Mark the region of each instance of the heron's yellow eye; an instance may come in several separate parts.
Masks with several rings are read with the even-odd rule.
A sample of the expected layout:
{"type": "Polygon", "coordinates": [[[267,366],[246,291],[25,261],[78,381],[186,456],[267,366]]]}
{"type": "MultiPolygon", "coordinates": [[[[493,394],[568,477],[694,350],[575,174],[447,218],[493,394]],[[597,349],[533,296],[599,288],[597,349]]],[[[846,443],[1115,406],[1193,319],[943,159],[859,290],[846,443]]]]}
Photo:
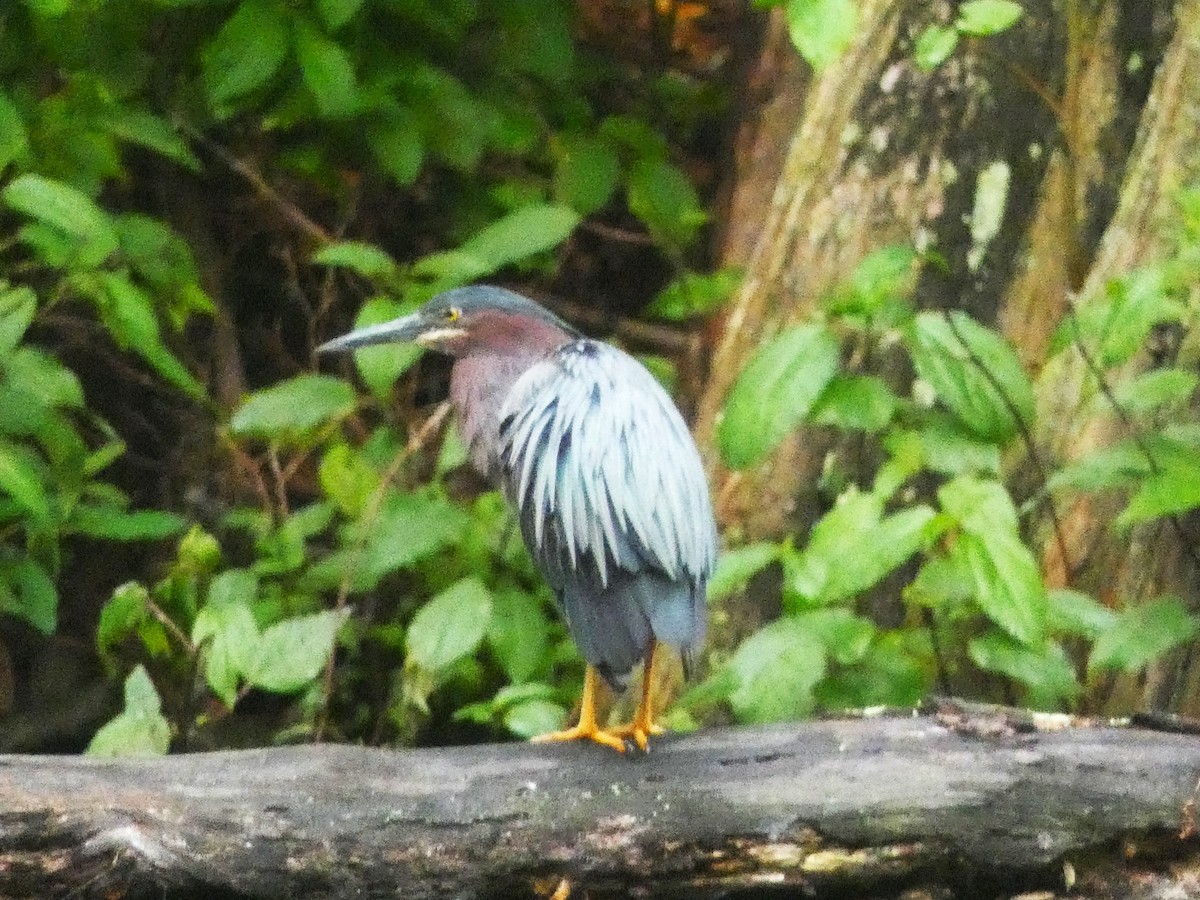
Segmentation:
{"type": "Polygon", "coordinates": [[[449,307],[444,314],[447,321],[453,323],[458,321],[461,316],[461,309],[457,307],[449,307]]]}

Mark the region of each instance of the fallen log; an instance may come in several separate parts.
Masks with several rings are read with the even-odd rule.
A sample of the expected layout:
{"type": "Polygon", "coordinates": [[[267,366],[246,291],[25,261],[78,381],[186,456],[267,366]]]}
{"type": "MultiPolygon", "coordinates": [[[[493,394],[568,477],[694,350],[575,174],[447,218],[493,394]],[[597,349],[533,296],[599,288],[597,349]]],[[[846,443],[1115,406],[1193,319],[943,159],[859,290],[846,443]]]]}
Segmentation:
{"type": "Polygon", "coordinates": [[[1200,741],[1194,735],[1032,718],[1015,712],[978,714],[957,706],[936,715],[887,716],[701,732],[660,738],[649,755],[621,757],[600,747],[511,744],[407,751],[324,745],[116,760],[42,756],[0,756],[0,897],[556,897],[873,896],[1011,896],[1022,891],[1083,891],[1086,896],[1129,896],[1200,886],[1196,815],[1200,741]]]}

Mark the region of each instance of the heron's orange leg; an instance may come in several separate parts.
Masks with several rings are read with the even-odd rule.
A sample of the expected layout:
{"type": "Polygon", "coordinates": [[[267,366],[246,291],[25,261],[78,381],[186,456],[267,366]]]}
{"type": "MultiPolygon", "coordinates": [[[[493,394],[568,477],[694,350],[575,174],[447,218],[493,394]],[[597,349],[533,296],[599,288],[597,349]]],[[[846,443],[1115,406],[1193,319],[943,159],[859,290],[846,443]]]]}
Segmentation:
{"type": "Polygon", "coordinates": [[[624,753],[625,743],[621,736],[610,731],[600,729],[597,723],[595,706],[596,694],[599,684],[599,675],[595,667],[588,665],[586,669],[578,723],[574,727],[533,737],[532,742],[560,742],[589,739],[624,753]]]}
{"type": "Polygon", "coordinates": [[[654,712],[652,699],[653,673],[656,641],[652,641],[646,654],[643,673],[641,700],[631,723],[609,729],[608,733],[619,738],[631,738],[644,753],[648,750],[648,741],[650,736],[663,734],[665,729],[654,721],[654,712]]]}

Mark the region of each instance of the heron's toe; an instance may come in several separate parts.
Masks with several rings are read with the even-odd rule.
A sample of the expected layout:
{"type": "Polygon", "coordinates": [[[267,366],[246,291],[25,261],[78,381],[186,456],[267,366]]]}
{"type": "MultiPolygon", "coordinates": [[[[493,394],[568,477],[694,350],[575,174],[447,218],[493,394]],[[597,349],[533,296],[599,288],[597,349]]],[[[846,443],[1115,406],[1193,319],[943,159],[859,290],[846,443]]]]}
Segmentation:
{"type": "Polygon", "coordinates": [[[530,739],[532,743],[552,743],[585,740],[591,740],[597,743],[623,753],[626,749],[626,744],[623,737],[608,730],[603,730],[594,726],[590,727],[581,724],[564,730],[552,732],[536,736],[530,739]]]}

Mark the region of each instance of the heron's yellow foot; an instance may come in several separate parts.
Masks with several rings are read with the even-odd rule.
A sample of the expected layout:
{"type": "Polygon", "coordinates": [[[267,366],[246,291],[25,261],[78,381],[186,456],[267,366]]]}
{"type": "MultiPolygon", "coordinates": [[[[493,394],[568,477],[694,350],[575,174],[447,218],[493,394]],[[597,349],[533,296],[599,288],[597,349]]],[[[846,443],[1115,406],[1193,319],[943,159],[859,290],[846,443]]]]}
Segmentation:
{"type": "Polygon", "coordinates": [[[626,748],[624,739],[611,731],[602,729],[598,726],[595,713],[595,701],[599,683],[599,676],[596,669],[589,665],[586,670],[578,724],[571,728],[536,736],[530,740],[537,743],[561,742],[581,740],[590,740],[623,753],[626,748]]]}
{"type": "Polygon", "coordinates": [[[665,733],[665,728],[654,721],[640,721],[636,718],[629,724],[608,729],[607,733],[622,739],[632,739],[642,752],[648,752],[648,744],[650,736],[657,736],[665,733]]]}

